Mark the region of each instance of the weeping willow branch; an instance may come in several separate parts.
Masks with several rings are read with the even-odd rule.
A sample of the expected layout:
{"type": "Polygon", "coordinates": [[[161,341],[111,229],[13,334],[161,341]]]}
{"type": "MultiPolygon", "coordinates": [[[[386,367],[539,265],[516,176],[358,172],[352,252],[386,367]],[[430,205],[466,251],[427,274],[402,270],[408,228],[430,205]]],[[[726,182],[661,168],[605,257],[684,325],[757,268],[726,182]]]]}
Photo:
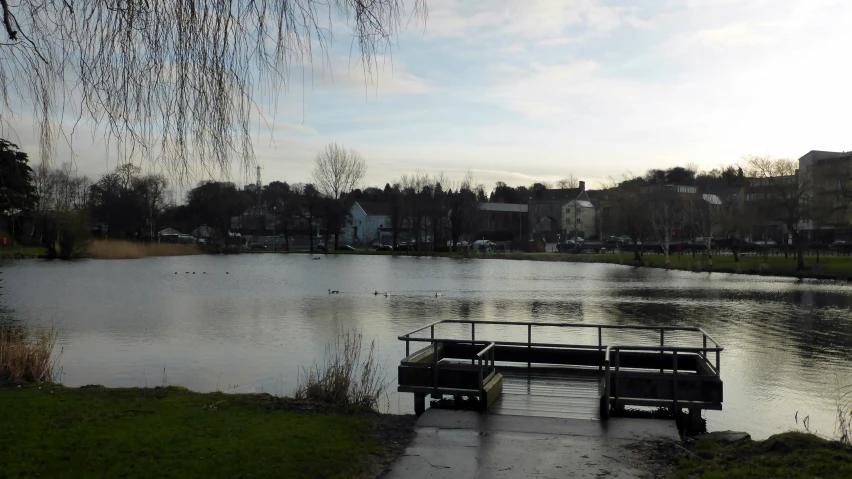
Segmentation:
{"type": "MultiPolygon", "coordinates": [[[[180,178],[194,169],[226,171],[235,158],[246,168],[254,161],[250,132],[252,116],[265,118],[261,98],[268,95],[274,105],[278,91],[287,87],[291,67],[304,67],[317,57],[325,59],[331,40],[332,15],[337,15],[348,22],[367,78],[371,80],[376,58],[391,46],[404,22],[404,0],[141,0],[18,0],[1,0],[7,43],[0,43],[0,124],[12,125],[12,116],[30,107],[36,119],[43,161],[50,161],[57,138],[65,132],[61,121],[72,111],[74,118],[85,119],[125,158],[140,156],[159,163],[180,178]]],[[[425,0],[415,0],[411,14],[425,20],[425,0]]]]}

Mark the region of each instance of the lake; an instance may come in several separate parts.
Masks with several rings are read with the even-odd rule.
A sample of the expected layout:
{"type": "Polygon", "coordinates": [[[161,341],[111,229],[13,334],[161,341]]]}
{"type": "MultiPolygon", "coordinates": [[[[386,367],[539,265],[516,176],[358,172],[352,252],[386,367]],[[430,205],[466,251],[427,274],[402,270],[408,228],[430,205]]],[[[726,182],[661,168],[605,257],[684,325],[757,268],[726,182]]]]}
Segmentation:
{"type": "MultiPolygon", "coordinates": [[[[706,411],[709,430],[748,430],[756,439],[799,427],[793,417],[810,416],[810,430],[832,436],[838,386],[852,383],[852,285],[778,278],[642,269],[616,265],[412,257],[332,255],[313,262],[308,255],[257,254],[63,262],[28,260],[3,262],[2,321],[59,327],[63,384],[69,385],[152,386],[168,383],[202,391],[240,387],[245,391],[292,394],[300,368],[321,359],[326,345],[341,331],[354,328],[375,341],[390,379],[395,379],[396,366],[406,350],[396,336],[438,319],[455,319],[689,326],[702,327],[725,347],[721,367],[725,388],[724,411],[706,411]],[[374,296],[375,291],[390,291],[391,297],[374,296]],[[341,291],[329,296],[328,288],[341,291]]],[[[411,394],[396,394],[393,384],[385,407],[392,412],[412,412],[411,394]]]]}

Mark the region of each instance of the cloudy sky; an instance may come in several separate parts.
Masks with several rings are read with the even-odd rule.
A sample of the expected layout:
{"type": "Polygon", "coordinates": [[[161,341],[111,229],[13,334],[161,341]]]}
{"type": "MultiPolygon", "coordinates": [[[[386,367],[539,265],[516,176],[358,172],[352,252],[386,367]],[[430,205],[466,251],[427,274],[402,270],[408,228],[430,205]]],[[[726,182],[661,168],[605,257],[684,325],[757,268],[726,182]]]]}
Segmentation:
{"type": "MultiPolygon", "coordinates": [[[[479,182],[491,187],[498,179],[514,185],[574,175],[594,185],[612,175],[691,163],[705,169],[736,162],[746,153],[796,158],[812,149],[851,150],[852,65],[847,54],[852,44],[852,2],[845,0],[486,0],[427,0],[429,15],[425,25],[414,22],[400,36],[392,53],[379,59],[379,70],[370,84],[350,54],[351,39],[344,26],[335,25],[328,69],[315,70],[304,86],[297,71],[286,94],[278,101],[274,130],[258,130],[254,143],[265,180],[309,181],[314,156],[325,143],[335,141],[358,150],[368,162],[368,183],[379,185],[416,170],[461,178],[469,168],[479,182]]],[[[76,160],[81,171],[93,175],[104,173],[108,163],[103,148],[76,160]]],[[[243,182],[237,167],[234,179],[243,182]]]]}

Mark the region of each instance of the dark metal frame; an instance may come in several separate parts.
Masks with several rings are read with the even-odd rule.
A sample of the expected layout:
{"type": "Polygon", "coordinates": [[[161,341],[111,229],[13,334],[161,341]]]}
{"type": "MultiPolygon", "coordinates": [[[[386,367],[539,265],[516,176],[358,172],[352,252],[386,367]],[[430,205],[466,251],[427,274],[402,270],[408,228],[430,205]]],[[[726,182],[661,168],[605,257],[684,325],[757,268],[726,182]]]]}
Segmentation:
{"type": "MultiPolygon", "coordinates": [[[[718,405],[707,403],[696,403],[678,401],[678,381],[696,380],[695,375],[678,374],[678,353],[694,353],[702,358],[712,377],[720,377],[720,356],[724,348],[701,328],[693,327],[616,325],[562,323],[549,323],[506,321],[440,320],[414,330],[397,338],[406,343],[406,357],[402,362],[405,366],[422,367],[434,367],[433,387],[427,391],[422,388],[399,388],[404,392],[426,392],[454,394],[482,394],[484,386],[496,374],[494,351],[496,346],[555,347],[567,349],[582,349],[597,350],[604,353],[604,363],[599,368],[605,379],[604,403],[601,414],[608,415],[611,406],[619,407],[618,383],[622,370],[619,361],[621,351],[659,351],[661,356],[668,352],[672,353],[672,375],[665,374],[665,368],[660,369],[660,374],[649,373],[653,378],[670,377],[673,383],[674,400],[646,400],[639,403],[630,400],[631,404],[648,405],[672,405],[676,409],[680,403],[689,408],[718,409],[718,405]],[[598,329],[598,346],[585,344],[536,343],[532,341],[534,327],[598,329]],[[602,334],[605,329],[660,331],[660,346],[603,345],[602,334]],[[439,369],[471,369],[471,366],[479,370],[479,391],[463,389],[453,390],[438,387],[439,369]],[[505,341],[476,341],[476,324],[527,327],[527,342],[505,341]],[[485,345],[470,366],[462,364],[440,364],[438,343],[473,345],[485,345]],[[665,346],[665,331],[683,331],[700,333],[702,337],[702,347],[665,346]],[[441,324],[471,324],[471,340],[463,340],[435,337],[435,327],[441,324]],[[433,349],[434,361],[430,364],[411,362],[410,342],[429,342],[433,349]],[[427,329],[430,329],[430,338],[411,336],[427,329]],[[710,360],[707,353],[715,353],[715,365],[710,360]],[[708,341],[713,344],[708,348],[708,341]]],[[[529,361],[527,367],[533,367],[529,361]]],[[[425,348],[414,354],[423,352],[425,348]]]]}

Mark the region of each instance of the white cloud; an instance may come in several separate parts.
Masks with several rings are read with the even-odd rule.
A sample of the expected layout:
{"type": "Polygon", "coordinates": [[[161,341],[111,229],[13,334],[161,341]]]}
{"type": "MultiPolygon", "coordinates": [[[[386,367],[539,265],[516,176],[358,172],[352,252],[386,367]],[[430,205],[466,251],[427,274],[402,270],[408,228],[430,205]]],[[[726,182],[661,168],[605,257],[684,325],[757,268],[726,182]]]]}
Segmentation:
{"type": "Polygon", "coordinates": [[[330,68],[313,70],[313,88],[338,90],[342,88],[350,92],[365,92],[369,94],[387,95],[427,93],[435,91],[435,87],[426,80],[409,72],[402,58],[395,58],[388,56],[376,56],[365,69],[364,64],[357,60],[353,61],[346,57],[337,56],[332,59],[330,68]]]}
{"type": "Polygon", "coordinates": [[[507,0],[480,2],[467,2],[460,0],[429,0],[429,18],[424,35],[443,37],[463,37],[474,33],[492,36],[507,36],[536,38],[560,36],[567,27],[583,26],[597,33],[606,33],[627,23],[630,17],[625,9],[607,6],[601,0],[527,0],[523,1],[507,0]]]}
{"type": "Polygon", "coordinates": [[[769,45],[773,43],[776,37],[766,32],[761,31],[759,27],[753,24],[739,23],[717,28],[710,28],[696,32],[692,37],[693,41],[705,46],[720,46],[730,48],[730,47],[760,45],[769,45]]]}

